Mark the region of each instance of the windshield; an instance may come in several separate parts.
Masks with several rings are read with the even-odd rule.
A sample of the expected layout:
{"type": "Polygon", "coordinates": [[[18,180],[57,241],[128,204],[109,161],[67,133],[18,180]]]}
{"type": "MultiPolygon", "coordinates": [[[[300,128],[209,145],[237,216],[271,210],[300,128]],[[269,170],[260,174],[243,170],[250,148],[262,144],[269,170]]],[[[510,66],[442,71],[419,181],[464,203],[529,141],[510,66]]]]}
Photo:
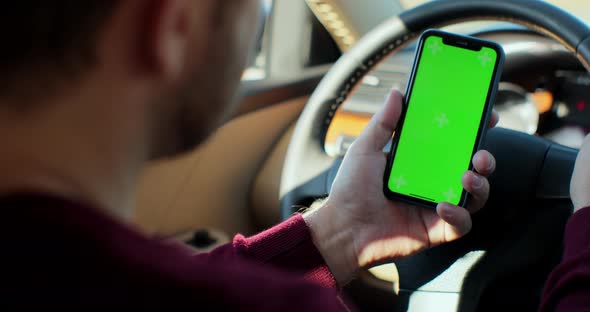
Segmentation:
{"type": "MultiPolygon", "coordinates": [[[[586,0],[546,0],[566,10],[581,19],[587,22],[590,22],[590,1],[586,0]]],[[[408,9],[423,3],[437,0],[400,0],[405,9],[408,9]]]]}

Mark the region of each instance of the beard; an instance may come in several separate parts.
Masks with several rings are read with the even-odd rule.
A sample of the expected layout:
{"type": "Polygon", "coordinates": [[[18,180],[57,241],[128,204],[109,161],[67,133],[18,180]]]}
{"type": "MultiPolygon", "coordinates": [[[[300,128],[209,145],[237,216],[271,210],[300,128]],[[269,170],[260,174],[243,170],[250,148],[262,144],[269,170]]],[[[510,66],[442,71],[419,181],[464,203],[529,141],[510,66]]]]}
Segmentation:
{"type": "Polygon", "coordinates": [[[214,79],[193,78],[183,83],[169,95],[159,100],[155,105],[158,109],[154,116],[151,140],[154,144],[149,154],[151,159],[155,159],[171,157],[192,151],[205,141],[220,126],[232,109],[237,101],[235,94],[235,89],[213,84],[214,79]]]}
{"type": "Polygon", "coordinates": [[[253,47],[256,24],[251,22],[256,20],[258,6],[254,6],[255,1],[248,2],[236,2],[230,7],[226,6],[229,2],[218,1],[214,3],[226,3],[217,7],[217,14],[212,14],[213,31],[207,46],[207,54],[204,61],[198,62],[199,66],[192,71],[185,80],[173,87],[153,105],[155,113],[151,136],[153,148],[149,151],[152,159],[173,156],[193,150],[207,139],[221,124],[233,109],[238,99],[237,94],[241,76],[253,47]],[[240,19],[240,15],[245,15],[245,19],[240,19]],[[250,10],[243,10],[244,7],[250,7],[250,10]]]}
{"type": "Polygon", "coordinates": [[[245,62],[238,58],[239,52],[231,53],[232,49],[228,49],[226,44],[226,49],[215,49],[220,52],[207,58],[207,62],[199,68],[185,80],[174,87],[153,105],[154,109],[151,136],[152,148],[149,154],[151,159],[169,157],[188,152],[194,149],[204,142],[229,116],[238,100],[237,91],[245,62]]]}

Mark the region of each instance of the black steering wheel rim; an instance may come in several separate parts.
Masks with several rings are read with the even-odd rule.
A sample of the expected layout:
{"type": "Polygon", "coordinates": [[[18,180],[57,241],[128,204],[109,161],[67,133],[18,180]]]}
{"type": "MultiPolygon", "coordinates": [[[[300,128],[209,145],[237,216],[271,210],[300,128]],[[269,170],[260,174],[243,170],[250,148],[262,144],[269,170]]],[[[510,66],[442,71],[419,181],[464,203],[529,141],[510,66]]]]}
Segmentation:
{"type": "MultiPolygon", "coordinates": [[[[281,212],[283,219],[290,217],[305,199],[322,197],[328,193],[340,163],[326,154],[324,150],[324,140],[326,132],[337,110],[365,75],[386,58],[398,51],[418,36],[424,30],[463,22],[486,20],[507,21],[526,26],[557,40],[576,56],[586,69],[590,71],[590,28],[572,15],[548,3],[534,0],[439,0],[422,5],[384,22],[364,37],[334,65],[315,90],[299,118],[290,143],[284,164],[280,188],[281,212]]],[[[550,258],[560,253],[561,233],[569,215],[569,181],[577,151],[563,147],[538,137],[504,129],[489,130],[485,148],[489,150],[496,156],[498,163],[497,173],[491,177],[492,192],[489,205],[501,205],[507,203],[501,198],[494,198],[494,194],[499,194],[516,203],[528,203],[534,200],[545,200],[566,207],[553,216],[560,226],[553,226],[555,232],[552,237],[545,237],[547,248],[552,248],[550,258]]],[[[443,254],[441,263],[450,252],[459,256],[467,249],[482,244],[461,242],[444,247],[444,251],[432,250],[411,259],[399,271],[417,269],[422,265],[427,266],[428,261],[443,254]]],[[[508,222],[524,222],[523,211],[505,211],[497,218],[508,222]]],[[[493,239],[485,232],[487,228],[480,225],[478,239],[493,239]]],[[[538,268],[544,274],[549,269],[546,265],[538,268]]],[[[520,267],[535,264],[523,261],[520,267]]],[[[532,220],[540,224],[543,220],[532,220]]],[[[538,255],[543,255],[542,248],[538,255]]],[[[418,283],[426,281],[418,279],[418,283]]]]}

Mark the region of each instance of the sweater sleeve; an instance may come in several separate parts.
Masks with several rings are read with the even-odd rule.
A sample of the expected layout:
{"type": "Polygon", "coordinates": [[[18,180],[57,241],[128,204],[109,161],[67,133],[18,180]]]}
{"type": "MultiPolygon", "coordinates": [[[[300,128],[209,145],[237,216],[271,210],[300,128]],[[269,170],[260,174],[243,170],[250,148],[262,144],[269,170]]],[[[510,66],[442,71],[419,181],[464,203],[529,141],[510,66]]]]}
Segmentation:
{"type": "Polygon", "coordinates": [[[196,255],[202,261],[253,261],[274,267],[282,270],[300,274],[307,280],[321,285],[328,288],[337,288],[336,281],[323,258],[313,242],[309,228],[300,213],[270,229],[248,238],[239,234],[234,237],[233,242],[220,247],[207,254],[196,255]]]}
{"type": "Polygon", "coordinates": [[[590,207],[581,210],[574,214],[567,224],[565,235],[564,253],[562,261],[550,275],[545,287],[540,311],[590,311],[590,207]]]}

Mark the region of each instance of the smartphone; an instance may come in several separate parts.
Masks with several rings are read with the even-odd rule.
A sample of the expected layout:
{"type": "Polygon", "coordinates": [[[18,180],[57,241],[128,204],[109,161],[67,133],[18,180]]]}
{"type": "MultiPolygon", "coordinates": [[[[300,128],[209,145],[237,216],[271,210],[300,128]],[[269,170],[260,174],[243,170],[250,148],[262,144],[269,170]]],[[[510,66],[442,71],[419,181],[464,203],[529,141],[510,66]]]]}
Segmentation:
{"type": "Polygon", "coordinates": [[[501,46],[493,42],[436,30],[428,30],[422,34],[419,40],[414,63],[407,89],[401,117],[394,134],[384,178],[384,193],[389,199],[402,201],[417,205],[433,208],[440,202],[446,202],[463,207],[467,206],[468,194],[462,187],[461,179],[465,171],[472,169],[472,157],[480,148],[486,132],[504,61],[504,53],[501,46]]]}

